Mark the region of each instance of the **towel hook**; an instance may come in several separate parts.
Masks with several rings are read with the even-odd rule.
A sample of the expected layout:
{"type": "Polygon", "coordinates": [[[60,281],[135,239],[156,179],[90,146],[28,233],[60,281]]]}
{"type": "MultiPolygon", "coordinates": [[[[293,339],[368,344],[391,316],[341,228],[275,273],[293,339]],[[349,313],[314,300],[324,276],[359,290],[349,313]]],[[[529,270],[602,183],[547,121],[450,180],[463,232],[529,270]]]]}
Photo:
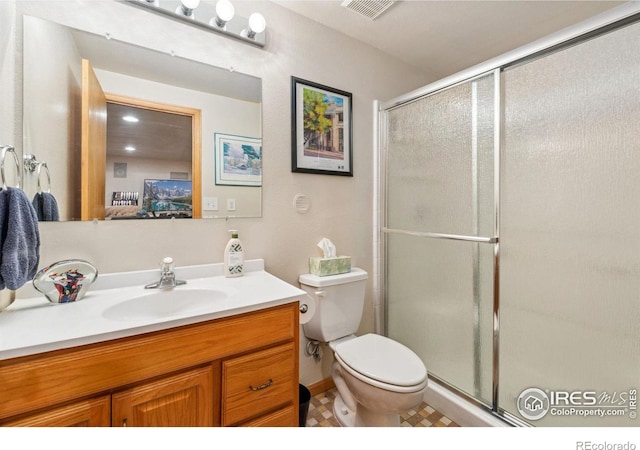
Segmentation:
{"type": "Polygon", "coordinates": [[[16,167],[16,180],[17,178],[16,187],[20,188],[21,179],[20,172],[20,163],[14,148],[13,146],[2,145],[0,146],[1,150],[0,157],[0,177],[2,180],[2,190],[7,190],[7,186],[5,174],[5,158],[7,152],[12,153],[15,161],[16,167]]]}
{"type": "Polygon", "coordinates": [[[42,168],[44,168],[46,172],[47,180],[48,185],[47,183],[48,188],[46,192],[49,193],[51,192],[51,179],[50,172],[49,170],[46,162],[40,162],[38,163],[37,172],[37,185],[38,193],[42,193],[41,182],[41,172],[42,168]]]}

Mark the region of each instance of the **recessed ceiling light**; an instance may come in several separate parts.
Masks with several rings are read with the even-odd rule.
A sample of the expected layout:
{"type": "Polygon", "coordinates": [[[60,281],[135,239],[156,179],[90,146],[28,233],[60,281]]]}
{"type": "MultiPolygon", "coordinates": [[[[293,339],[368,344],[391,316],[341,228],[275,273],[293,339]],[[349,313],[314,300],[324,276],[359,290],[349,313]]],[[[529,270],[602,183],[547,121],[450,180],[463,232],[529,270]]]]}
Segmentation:
{"type": "Polygon", "coordinates": [[[132,152],[136,150],[137,149],[133,146],[126,146],[125,149],[126,150],[130,152],[132,152]]]}
{"type": "Polygon", "coordinates": [[[122,117],[123,120],[128,122],[132,122],[134,123],[139,121],[139,119],[133,116],[127,115],[122,117]]]}

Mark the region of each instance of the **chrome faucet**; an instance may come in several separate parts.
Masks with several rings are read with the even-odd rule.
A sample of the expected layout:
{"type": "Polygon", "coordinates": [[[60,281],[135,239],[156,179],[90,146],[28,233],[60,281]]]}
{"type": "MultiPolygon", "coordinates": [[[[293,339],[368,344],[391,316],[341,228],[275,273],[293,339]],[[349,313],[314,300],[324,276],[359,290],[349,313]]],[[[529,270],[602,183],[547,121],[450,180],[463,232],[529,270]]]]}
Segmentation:
{"type": "Polygon", "coordinates": [[[161,264],[161,277],[159,281],[154,283],[149,284],[145,286],[145,289],[164,288],[171,288],[180,285],[186,284],[186,281],[182,280],[176,280],[174,270],[175,265],[173,258],[169,257],[165,257],[161,264]]]}

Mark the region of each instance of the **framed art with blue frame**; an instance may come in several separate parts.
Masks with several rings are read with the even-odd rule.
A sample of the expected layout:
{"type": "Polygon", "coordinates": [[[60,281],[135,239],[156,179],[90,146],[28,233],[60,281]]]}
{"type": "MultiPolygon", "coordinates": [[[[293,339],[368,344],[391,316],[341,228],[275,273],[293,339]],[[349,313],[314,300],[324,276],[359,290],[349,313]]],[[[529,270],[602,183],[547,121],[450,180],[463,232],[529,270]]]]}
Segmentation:
{"type": "Polygon", "coordinates": [[[221,133],[214,133],[215,147],[215,184],[220,185],[243,186],[262,186],[262,143],[260,138],[247,137],[221,133]]]}

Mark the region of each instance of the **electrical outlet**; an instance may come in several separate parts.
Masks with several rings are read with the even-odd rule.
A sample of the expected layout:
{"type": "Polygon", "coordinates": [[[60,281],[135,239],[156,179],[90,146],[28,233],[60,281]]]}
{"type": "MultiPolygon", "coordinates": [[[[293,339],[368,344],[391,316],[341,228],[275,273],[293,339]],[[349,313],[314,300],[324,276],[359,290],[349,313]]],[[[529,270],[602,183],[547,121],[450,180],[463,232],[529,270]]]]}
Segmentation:
{"type": "Polygon", "coordinates": [[[203,197],[203,209],[206,210],[210,210],[217,211],[218,209],[218,201],[217,197],[203,197]]]}
{"type": "Polygon", "coordinates": [[[230,211],[235,211],[236,209],[236,200],[232,198],[231,198],[227,200],[227,210],[230,211]]]}

